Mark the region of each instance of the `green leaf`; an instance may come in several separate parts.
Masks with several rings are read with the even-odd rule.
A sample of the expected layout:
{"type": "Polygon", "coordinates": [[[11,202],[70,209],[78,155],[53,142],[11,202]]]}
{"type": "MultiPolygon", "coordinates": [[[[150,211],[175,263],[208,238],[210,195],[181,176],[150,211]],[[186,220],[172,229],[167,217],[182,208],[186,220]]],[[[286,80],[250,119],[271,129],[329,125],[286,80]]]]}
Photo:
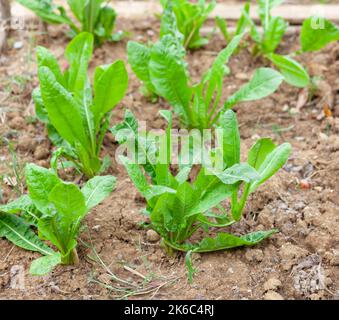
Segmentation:
{"type": "Polygon", "coordinates": [[[76,185],[72,184],[64,183],[60,183],[52,190],[49,196],[48,200],[53,203],[58,212],[57,214],[66,224],[79,223],[81,219],[87,212],[87,208],[85,202],[85,198],[83,194],[76,185]]]}
{"type": "Polygon", "coordinates": [[[212,189],[212,187],[208,187],[201,195],[199,202],[197,202],[195,208],[191,211],[194,213],[203,213],[215,207],[221,203],[223,201],[229,198],[232,194],[237,186],[236,184],[232,185],[226,185],[222,183],[216,177],[216,183],[212,189]]]}
{"type": "Polygon", "coordinates": [[[85,4],[83,14],[83,20],[82,22],[84,31],[93,32],[94,32],[96,23],[97,23],[99,17],[101,5],[104,0],[88,0],[85,4]]]}
{"type": "Polygon", "coordinates": [[[17,246],[30,251],[38,252],[44,255],[49,255],[53,254],[53,250],[40,240],[38,236],[33,232],[28,224],[24,220],[17,216],[12,214],[0,213],[0,238],[4,237],[10,241],[17,246]]]}
{"type": "Polygon", "coordinates": [[[145,196],[147,191],[150,187],[145,176],[139,167],[139,165],[131,163],[131,161],[127,158],[123,156],[119,156],[121,161],[125,167],[132,181],[140,193],[145,196]]]}
{"type": "Polygon", "coordinates": [[[127,90],[128,84],[128,75],[123,61],[119,60],[109,66],[101,75],[95,79],[94,88],[95,93],[92,110],[95,119],[98,125],[103,115],[112,110],[123,98],[127,90]]]}
{"type": "Polygon", "coordinates": [[[154,206],[155,203],[157,199],[154,199],[166,193],[173,194],[177,193],[176,192],[176,190],[165,186],[159,185],[151,185],[145,192],[145,197],[148,203],[151,207],[154,206]]]}
{"type": "Polygon", "coordinates": [[[31,265],[29,270],[30,274],[34,275],[35,276],[42,276],[47,274],[51,272],[57,265],[61,264],[61,257],[60,253],[54,253],[54,254],[46,256],[41,257],[33,261],[31,265]]]}
{"type": "Polygon", "coordinates": [[[271,21],[271,19],[273,19],[275,18],[271,16],[271,10],[275,7],[277,6],[285,0],[258,0],[258,11],[262,24],[265,33],[268,28],[271,21]]]}
{"type": "Polygon", "coordinates": [[[101,8],[100,12],[95,31],[95,33],[99,39],[98,44],[99,44],[103,43],[105,39],[112,41],[113,39],[112,33],[114,29],[116,19],[117,15],[116,11],[112,8],[108,6],[105,6],[101,8]]]}
{"type": "Polygon", "coordinates": [[[63,86],[58,83],[54,75],[50,69],[46,67],[41,67],[38,72],[41,89],[41,93],[45,107],[46,107],[51,124],[55,127],[59,134],[67,141],[74,146],[79,141],[85,148],[88,147],[89,143],[79,105],[76,102],[71,93],[66,90],[63,86]]]}
{"type": "Polygon", "coordinates": [[[49,68],[53,73],[57,81],[64,86],[65,86],[65,81],[59,65],[57,59],[52,55],[50,51],[43,47],[37,47],[36,49],[38,66],[39,68],[44,66],[49,68]]]}
{"type": "Polygon", "coordinates": [[[276,147],[276,146],[272,141],[270,138],[263,138],[261,139],[260,139],[253,145],[249,151],[248,156],[248,164],[257,170],[258,170],[264,161],[268,154],[270,154],[276,147]]]}
{"type": "Polygon", "coordinates": [[[230,234],[224,233],[218,233],[215,238],[204,238],[193,250],[193,252],[209,252],[228,249],[244,246],[252,246],[257,244],[268,237],[277,232],[276,228],[268,231],[259,231],[255,232],[242,236],[238,237],[230,234]]]}
{"type": "Polygon", "coordinates": [[[178,30],[177,20],[172,7],[172,2],[169,1],[166,6],[161,18],[160,33],[160,38],[161,38],[166,35],[170,35],[174,37],[179,45],[183,45],[184,41],[184,37],[182,33],[178,30]]]}
{"type": "Polygon", "coordinates": [[[231,110],[228,110],[220,116],[219,121],[217,128],[222,128],[222,146],[223,156],[225,167],[229,167],[240,162],[240,135],[238,127],[238,123],[236,113],[231,110]]]}
{"type": "Polygon", "coordinates": [[[283,18],[279,17],[271,17],[269,21],[269,23],[265,31],[262,43],[262,50],[266,53],[270,53],[274,52],[280,43],[287,29],[288,25],[283,18]]]}
{"type": "Polygon", "coordinates": [[[184,224],[184,221],[191,215],[196,213],[194,209],[199,200],[199,192],[195,192],[194,190],[188,182],[184,182],[184,183],[180,185],[177,189],[177,191],[174,202],[175,204],[175,210],[172,211],[173,224],[177,225],[184,224]]]}
{"type": "Polygon", "coordinates": [[[150,53],[150,48],[142,44],[133,41],[129,41],[127,45],[127,49],[128,61],[134,73],[135,73],[139,80],[141,80],[150,91],[154,92],[155,90],[151,82],[150,77],[149,71],[150,53]]]}
{"type": "Polygon", "coordinates": [[[83,19],[83,12],[85,5],[88,0],[67,0],[67,2],[72,12],[76,18],[80,21],[84,20],[83,19]]]}
{"type": "Polygon", "coordinates": [[[224,38],[227,42],[231,39],[231,37],[228,31],[228,28],[226,20],[218,16],[215,18],[215,22],[217,26],[220,30],[224,38]]]}
{"type": "Polygon", "coordinates": [[[151,57],[149,65],[150,78],[152,83],[158,94],[166,99],[178,114],[182,115],[186,121],[188,120],[190,111],[189,111],[192,92],[188,84],[188,79],[186,70],[186,66],[180,58],[181,56],[178,51],[174,38],[169,35],[166,35],[157,43],[151,48],[151,57]]]}
{"type": "Polygon", "coordinates": [[[116,178],[112,176],[98,176],[89,180],[81,190],[85,198],[85,202],[87,211],[89,211],[101,202],[112,192],[115,187],[116,183],[116,178]]]}
{"type": "Polygon", "coordinates": [[[235,223],[236,221],[232,219],[226,214],[216,214],[213,212],[209,211],[205,213],[198,216],[197,219],[205,225],[213,227],[218,227],[218,228],[222,227],[226,227],[231,225],[235,223]],[[210,218],[214,219],[215,221],[216,222],[211,221],[210,218]]]}
{"type": "MultiPolygon", "coordinates": [[[[244,7],[241,11],[242,13],[237,23],[235,34],[236,35],[238,35],[244,32],[246,28],[249,24],[249,22],[252,22],[249,16],[250,12],[250,2],[247,2],[244,7]]],[[[255,28],[255,25],[254,26],[255,28]]]]}
{"type": "Polygon", "coordinates": [[[240,102],[251,101],[261,99],[275,92],[280,85],[284,78],[280,73],[270,68],[260,68],[256,70],[256,71],[250,82],[246,84],[230,97],[228,99],[224,106],[224,110],[231,108],[236,104],[240,102]]]}
{"type": "Polygon", "coordinates": [[[257,171],[251,166],[246,163],[242,163],[240,164],[236,164],[220,173],[215,173],[215,174],[225,185],[234,184],[240,181],[243,181],[247,183],[260,179],[260,176],[259,176],[257,171]]]}
{"type": "Polygon", "coordinates": [[[278,68],[284,77],[285,81],[290,84],[297,87],[302,87],[300,88],[306,87],[309,83],[310,79],[309,75],[303,66],[299,63],[291,58],[287,56],[283,56],[275,54],[271,54],[267,56],[278,68]]]}
{"type": "Polygon", "coordinates": [[[177,226],[171,223],[172,215],[172,210],[174,202],[175,195],[171,193],[166,192],[159,196],[159,197],[152,208],[150,215],[150,218],[153,226],[159,234],[166,238],[169,230],[173,230],[171,231],[176,231],[177,226]]]}
{"type": "Polygon", "coordinates": [[[38,119],[45,124],[49,124],[48,114],[46,109],[44,105],[43,98],[42,100],[40,88],[35,88],[32,93],[32,98],[35,104],[35,112],[38,119]]]}
{"type": "MultiPolygon", "coordinates": [[[[208,40],[200,37],[200,30],[203,24],[207,20],[208,16],[213,10],[216,4],[215,0],[210,2],[206,5],[206,1],[198,1],[197,3],[193,3],[186,0],[179,0],[175,1],[172,1],[173,7],[177,22],[180,32],[184,35],[186,48],[194,49],[199,47],[207,43],[208,40]]],[[[165,9],[169,1],[164,1],[162,4],[165,9]]]]}
{"type": "Polygon", "coordinates": [[[43,20],[48,23],[55,24],[68,24],[70,23],[70,19],[63,13],[64,14],[59,14],[55,13],[55,9],[63,8],[53,5],[51,0],[47,0],[43,1],[39,0],[17,0],[17,2],[24,6],[32,11],[43,20]]]}
{"type": "Polygon", "coordinates": [[[179,185],[183,183],[187,180],[192,169],[192,167],[190,166],[184,166],[178,173],[175,178],[177,181],[179,185]]]}
{"type": "Polygon", "coordinates": [[[118,143],[121,144],[127,141],[131,136],[134,138],[137,136],[138,132],[138,122],[133,113],[128,109],[125,109],[124,121],[112,127],[110,131],[113,135],[118,143]]]}
{"type": "Polygon", "coordinates": [[[37,209],[45,215],[49,214],[51,209],[49,200],[48,199],[50,193],[55,186],[61,183],[61,180],[52,171],[34,164],[27,164],[25,170],[25,175],[30,197],[37,209]]]}
{"type": "Polygon", "coordinates": [[[92,34],[86,32],[82,32],[82,33],[75,37],[68,45],[65,51],[65,56],[70,66],[67,72],[68,90],[73,93],[76,100],[80,103],[85,99],[85,91],[88,84],[88,77],[87,73],[88,67],[89,62],[92,56],[94,39],[92,34]]]}
{"type": "Polygon", "coordinates": [[[219,102],[222,91],[223,81],[226,71],[225,65],[227,64],[231,56],[234,52],[238,46],[244,35],[245,34],[241,34],[234,37],[227,47],[220,52],[214,62],[211,68],[205,76],[204,75],[205,80],[204,81],[208,80],[206,85],[205,102],[206,106],[210,106],[212,100],[214,95],[215,90],[217,91],[216,100],[216,105],[219,102]]]}
{"type": "Polygon", "coordinates": [[[4,212],[10,214],[14,214],[22,212],[27,212],[25,211],[30,210],[35,207],[31,199],[28,195],[24,195],[19,198],[5,205],[0,205],[0,212],[4,212]]]}
{"type": "Polygon", "coordinates": [[[252,182],[250,186],[250,193],[254,192],[257,188],[277,172],[287,161],[291,151],[291,145],[288,143],[284,143],[276,148],[271,152],[267,155],[265,159],[257,170],[259,174],[260,178],[257,180],[252,182]]]}
{"type": "Polygon", "coordinates": [[[197,269],[193,267],[192,260],[191,262],[191,258],[192,250],[188,251],[185,258],[185,262],[188,272],[188,277],[189,283],[192,283],[193,281],[193,277],[194,275],[197,271],[197,269]]]}
{"type": "Polygon", "coordinates": [[[309,51],[317,51],[321,49],[331,42],[339,40],[339,28],[330,21],[321,17],[314,16],[305,20],[302,25],[300,41],[301,43],[302,51],[306,52],[309,51]]]}

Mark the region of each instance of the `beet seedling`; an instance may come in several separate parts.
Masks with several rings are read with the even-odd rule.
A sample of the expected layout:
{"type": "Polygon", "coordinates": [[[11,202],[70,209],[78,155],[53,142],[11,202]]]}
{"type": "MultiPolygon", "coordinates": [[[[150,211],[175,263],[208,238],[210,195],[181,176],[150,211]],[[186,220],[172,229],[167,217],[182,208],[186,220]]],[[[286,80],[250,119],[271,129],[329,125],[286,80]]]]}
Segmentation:
{"type": "Polygon", "coordinates": [[[52,0],[16,0],[22,5],[31,10],[45,22],[51,24],[67,24],[70,28],[72,37],[82,32],[88,32],[93,34],[96,45],[100,45],[105,41],[119,41],[122,35],[123,34],[119,33],[112,35],[114,29],[116,17],[117,15],[114,9],[110,7],[108,3],[104,0],[67,0],[67,3],[76,20],[81,24],[79,28],[68,15],[64,7],[59,5],[54,4],[52,0]]]}
{"type": "MultiPolygon", "coordinates": [[[[202,77],[200,82],[191,85],[187,64],[184,60],[185,52],[181,42],[180,33],[176,32],[174,23],[165,25],[170,27],[164,28],[165,32],[157,43],[149,47],[133,42],[128,42],[128,57],[133,70],[143,82],[148,91],[154,92],[168,101],[180,118],[184,126],[189,128],[206,129],[213,127],[217,122],[221,113],[241,102],[261,99],[273,93],[281,83],[284,77],[278,72],[269,68],[258,68],[251,80],[232,95],[221,105],[221,101],[224,77],[229,73],[227,63],[239,44],[244,34],[236,35],[226,48],[219,53],[212,66],[202,77]]],[[[169,13],[168,18],[172,18],[169,13]]]]}
{"type": "Polygon", "coordinates": [[[190,2],[187,0],[161,0],[161,4],[165,10],[169,4],[172,5],[174,14],[175,14],[179,31],[184,36],[183,43],[185,49],[196,49],[202,47],[208,43],[208,39],[201,37],[200,30],[202,26],[210,14],[214,9],[217,3],[213,0],[207,4],[205,0],[200,0],[195,3],[190,2]]]}
{"type": "Polygon", "coordinates": [[[95,177],[86,183],[81,190],[74,184],[64,182],[52,171],[29,163],[24,170],[29,193],[6,205],[0,206],[0,237],[5,237],[19,247],[40,253],[44,256],[37,259],[31,264],[30,272],[35,275],[42,275],[48,273],[58,264],[78,264],[78,258],[76,247],[82,221],[90,210],[104,200],[114,188],[116,180],[114,176],[107,176],[95,177]],[[48,240],[57,248],[57,252],[53,251],[43,240],[48,240]],[[38,230],[38,236],[34,233],[33,228],[38,230]]]}
{"type": "Polygon", "coordinates": [[[93,49],[93,36],[89,33],[81,33],[70,42],[66,49],[65,54],[70,66],[63,74],[56,59],[48,50],[42,47],[37,47],[38,67],[38,73],[40,88],[34,91],[33,96],[36,106],[36,112],[39,119],[46,124],[51,141],[59,148],[54,154],[52,161],[53,168],[57,169],[58,159],[62,157],[69,161],[89,178],[104,170],[99,155],[104,137],[109,125],[112,110],[123,98],[128,86],[128,75],[123,61],[119,60],[110,65],[100,66],[96,68],[94,75],[93,96],[87,72],[93,49]]]}
{"type": "MultiPolygon", "coordinates": [[[[112,131],[118,142],[123,143],[127,141],[139,142],[134,145],[136,154],[145,156],[145,161],[141,164],[124,156],[119,156],[131,179],[140,193],[144,196],[147,202],[147,207],[145,212],[150,218],[150,227],[161,235],[163,243],[167,249],[188,252],[187,263],[191,274],[193,270],[190,261],[190,253],[195,252],[208,252],[227,249],[242,246],[251,246],[256,244],[273,234],[276,230],[254,232],[241,236],[220,232],[213,236],[208,236],[199,241],[191,239],[201,230],[208,232],[209,227],[225,228],[240,220],[249,195],[279,170],[286,163],[292,147],[287,143],[277,146],[269,139],[264,138],[257,141],[249,151],[247,163],[240,163],[240,138],[236,116],[232,109],[220,115],[217,127],[221,132],[222,140],[218,148],[210,152],[210,163],[223,163],[220,171],[202,162],[199,172],[193,181],[188,180],[192,164],[181,166],[177,174],[173,175],[170,166],[170,154],[169,150],[165,162],[159,160],[160,149],[151,141],[137,140],[138,130],[138,124],[132,113],[127,110],[124,122],[114,127],[112,131]],[[222,205],[227,199],[229,203],[229,211],[222,205]],[[151,177],[150,182],[147,176],[151,177]]],[[[164,137],[168,150],[171,145],[171,114],[167,111],[162,111],[161,115],[165,117],[169,124],[164,137]]],[[[206,154],[206,150],[201,145],[201,152],[206,154]]]]}
{"type": "Polygon", "coordinates": [[[226,66],[231,56],[241,41],[243,35],[236,36],[228,46],[220,52],[209,70],[204,74],[199,82],[191,85],[186,64],[183,60],[178,57],[177,51],[171,44],[171,36],[166,36],[152,48],[149,66],[150,78],[158,94],[166,99],[169,103],[179,115],[184,125],[189,128],[196,128],[201,130],[213,127],[217,122],[221,114],[240,102],[259,100],[273,93],[280,85],[283,79],[282,75],[278,72],[269,68],[261,68],[256,70],[250,81],[230,96],[221,104],[224,77],[230,72],[227,66],[226,66]]]}
{"type": "MultiPolygon", "coordinates": [[[[324,18],[310,17],[303,22],[300,39],[301,47],[300,51],[290,53],[289,55],[282,55],[275,53],[282,40],[288,27],[288,23],[281,17],[272,16],[271,10],[283,2],[283,0],[258,0],[259,15],[262,29],[262,33],[250,16],[250,3],[247,3],[244,8],[235,34],[248,28],[250,29],[250,35],[252,39],[256,44],[253,51],[254,55],[261,55],[272,63],[277,67],[284,77],[285,82],[297,87],[305,87],[309,85],[310,81],[310,77],[306,69],[300,63],[292,58],[299,54],[310,51],[316,51],[326,46],[330,42],[339,40],[339,29],[332,23],[324,18]]],[[[217,19],[217,23],[220,28],[227,42],[230,38],[225,22],[217,19]]]]}
{"type": "MultiPolygon", "coordinates": [[[[154,44],[145,45],[134,41],[129,41],[127,45],[127,51],[128,61],[133,71],[143,85],[140,90],[143,95],[152,101],[156,101],[158,96],[156,89],[153,85],[150,77],[149,68],[149,64],[151,56],[151,50],[154,44]]],[[[177,53],[179,58],[183,59],[186,53],[186,52],[183,46],[184,41],[184,37],[179,30],[176,17],[173,11],[172,2],[168,1],[161,18],[160,35],[159,34],[160,39],[169,34],[175,42],[175,46],[178,48],[177,53]]]]}

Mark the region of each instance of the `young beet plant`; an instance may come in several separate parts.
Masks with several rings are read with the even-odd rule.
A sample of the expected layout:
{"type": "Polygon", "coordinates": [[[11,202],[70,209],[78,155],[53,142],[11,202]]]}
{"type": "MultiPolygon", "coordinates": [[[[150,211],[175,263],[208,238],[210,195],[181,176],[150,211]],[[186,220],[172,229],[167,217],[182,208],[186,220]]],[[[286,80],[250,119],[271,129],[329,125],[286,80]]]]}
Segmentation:
{"type": "Polygon", "coordinates": [[[39,119],[46,124],[51,141],[58,147],[53,156],[52,165],[56,170],[59,158],[65,158],[89,178],[104,170],[107,162],[102,165],[99,155],[104,137],[109,125],[112,110],[123,98],[128,86],[128,75],[123,61],[119,60],[110,65],[100,66],[96,68],[94,73],[93,96],[87,72],[93,49],[93,36],[89,33],[81,33],[70,42],[66,49],[65,54],[70,66],[63,74],[56,59],[48,50],[39,46],[37,50],[38,64],[38,73],[40,88],[35,90],[33,96],[36,106],[36,112],[39,119]]]}
{"type": "Polygon", "coordinates": [[[231,109],[221,115],[216,127],[220,130],[218,135],[221,140],[218,148],[208,153],[201,145],[200,154],[210,154],[210,161],[202,164],[196,178],[190,182],[188,177],[192,168],[191,164],[181,165],[177,174],[173,176],[170,165],[171,127],[171,114],[167,111],[161,111],[161,115],[167,119],[169,126],[163,139],[166,143],[167,148],[164,157],[159,157],[161,152],[153,137],[138,139],[138,124],[132,113],[127,110],[124,122],[114,127],[112,131],[119,143],[125,143],[131,141],[137,155],[143,159],[141,164],[125,156],[119,156],[134,184],[147,201],[147,207],[145,212],[150,218],[150,227],[160,234],[164,245],[168,249],[187,252],[186,262],[189,269],[189,276],[192,277],[193,268],[190,259],[191,252],[208,252],[227,249],[242,246],[251,246],[256,244],[273,234],[278,230],[259,231],[240,236],[218,231],[214,236],[207,236],[200,240],[198,235],[200,230],[208,233],[209,227],[218,228],[224,228],[232,225],[240,220],[249,195],[279,170],[286,163],[292,147],[287,143],[277,146],[268,138],[259,139],[249,151],[247,163],[240,163],[240,138],[236,116],[231,109]],[[223,204],[229,199],[229,213],[223,204]],[[212,164],[220,163],[218,171],[212,164]]]}
{"type": "MultiPolygon", "coordinates": [[[[274,7],[282,3],[284,0],[258,0],[259,15],[261,23],[262,31],[259,30],[250,16],[250,5],[248,2],[242,11],[242,15],[238,23],[237,34],[238,30],[242,31],[249,27],[251,37],[257,45],[254,48],[254,54],[259,54],[273,63],[280,71],[283,75],[286,82],[297,87],[306,87],[310,81],[310,76],[304,67],[292,57],[302,53],[310,51],[318,51],[332,41],[339,41],[339,29],[329,21],[323,18],[312,17],[304,21],[301,31],[300,44],[301,42],[301,50],[292,53],[288,55],[280,55],[275,52],[281,42],[289,24],[281,17],[276,17],[272,16],[271,11],[274,7]]],[[[216,21],[228,42],[230,37],[225,25],[220,21],[216,21]]]]}
{"type": "Polygon", "coordinates": [[[95,44],[100,45],[105,41],[119,41],[122,35],[123,34],[119,33],[112,35],[115,26],[116,14],[115,10],[108,5],[109,1],[103,0],[67,0],[67,3],[74,16],[80,24],[80,28],[75,24],[72,19],[68,16],[64,7],[59,5],[54,4],[52,0],[16,0],[22,5],[31,10],[45,22],[52,24],[65,24],[69,26],[71,30],[71,35],[73,36],[82,32],[87,32],[92,33],[95,39],[95,44]]]}
{"type": "Polygon", "coordinates": [[[199,0],[195,3],[190,2],[187,0],[161,0],[161,3],[165,11],[169,4],[171,5],[175,14],[178,26],[180,32],[184,37],[183,44],[186,49],[196,49],[202,47],[208,43],[208,39],[201,37],[200,30],[202,26],[208,17],[215,7],[216,3],[214,0],[207,4],[205,0],[199,0]]]}
{"type": "Polygon", "coordinates": [[[31,264],[30,273],[37,275],[48,274],[56,265],[61,264],[67,265],[78,263],[77,246],[77,240],[81,227],[81,223],[88,212],[106,198],[114,188],[116,180],[113,176],[105,176],[95,177],[87,182],[81,190],[74,184],[62,182],[53,171],[31,164],[27,164],[25,173],[29,194],[22,197],[6,205],[0,206],[0,237],[4,237],[18,246],[24,249],[41,253],[43,257],[37,259],[31,264]],[[47,240],[57,248],[57,253],[42,240],[47,240]],[[38,229],[38,237],[33,230],[38,229]]]}
{"type": "MultiPolygon", "coordinates": [[[[142,81],[141,93],[155,103],[158,97],[156,90],[152,83],[149,72],[149,64],[153,43],[146,45],[133,41],[129,41],[127,45],[127,49],[128,61],[133,71],[138,78],[138,79],[142,81]]],[[[167,35],[171,35],[171,40],[174,41],[174,45],[178,48],[177,53],[178,59],[183,59],[186,54],[185,48],[183,47],[184,41],[184,35],[179,31],[176,17],[173,11],[172,3],[170,0],[164,8],[164,11],[161,17],[161,22],[159,38],[162,38],[167,35]]]]}
{"type": "Polygon", "coordinates": [[[231,56],[238,46],[244,34],[236,35],[228,46],[219,53],[212,66],[202,77],[200,82],[191,85],[186,63],[183,58],[183,49],[178,39],[168,32],[153,46],[149,47],[133,42],[128,42],[128,52],[129,62],[136,74],[144,83],[146,87],[150,88],[158,95],[166,99],[180,117],[183,125],[189,128],[196,128],[201,130],[213,127],[217,122],[221,114],[235,105],[241,102],[257,100],[266,97],[275,91],[279,86],[283,80],[283,76],[278,72],[269,68],[261,68],[256,70],[251,80],[232,95],[221,105],[224,78],[229,72],[227,64],[231,56]]]}

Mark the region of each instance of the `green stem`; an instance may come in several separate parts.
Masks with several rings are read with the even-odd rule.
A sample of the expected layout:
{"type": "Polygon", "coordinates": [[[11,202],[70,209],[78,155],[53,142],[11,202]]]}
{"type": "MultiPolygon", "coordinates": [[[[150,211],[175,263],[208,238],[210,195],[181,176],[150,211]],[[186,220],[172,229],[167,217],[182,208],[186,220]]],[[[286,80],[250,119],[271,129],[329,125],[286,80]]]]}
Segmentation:
{"type": "MultiPolygon", "coordinates": [[[[250,184],[248,183],[246,184],[245,184],[242,196],[239,202],[239,203],[236,204],[234,212],[232,211],[233,218],[237,221],[239,221],[242,215],[242,213],[246,203],[250,190],[250,184]]],[[[232,201],[233,202],[233,198],[232,201]]],[[[233,205],[233,203],[231,204],[233,205]]]]}
{"type": "Polygon", "coordinates": [[[194,26],[192,29],[192,30],[186,40],[184,46],[185,49],[188,49],[189,48],[189,44],[193,36],[196,31],[196,27],[194,26]]]}
{"type": "Polygon", "coordinates": [[[76,249],[77,248],[73,248],[67,255],[62,256],[61,261],[62,264],[67,265],[77,265],[79,264],[79,260],[78,255],[76,249]]]}

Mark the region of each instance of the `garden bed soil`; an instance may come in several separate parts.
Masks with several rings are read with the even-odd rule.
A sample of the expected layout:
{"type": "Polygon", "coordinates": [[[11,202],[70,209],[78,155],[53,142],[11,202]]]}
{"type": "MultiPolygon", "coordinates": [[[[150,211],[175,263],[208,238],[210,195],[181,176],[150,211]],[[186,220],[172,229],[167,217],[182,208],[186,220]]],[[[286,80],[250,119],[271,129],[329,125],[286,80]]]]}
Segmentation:
{"type": "MultiPolygon", "coordinates": [[[[230,250],[194,256],[194,264],[199,270],[192,285],[188,284],[183,254],[167,256],[156,236],[142,227],[145,217],[139,213],[145,205],[123,167],[113,162],[110,172],[117,177],[117,187],[110,197],[90,213],[85,221],[86,227],[80,237],[79,246],[80,265],[67,267],[59,266],[49,275],[42,277],[31,276],[28,272],[30,263],[40,255],[16,247],[8,241],[0,239],[0,299],[114,299],[118,298],[147,299],[339,299],[339,193],[339,77],[339,43],[333,43],[320,52],[297,57],[318,80],[318,87],[310,91],[310,99],[305,102],[305,90],[294,88],[285,84],[273,95],[261,101],[241,104],[235,108],[239,118],[243,158],[257,137],[271,137],[278,143],[289,141],[294,149],[286,167],[253,194],[248,202],[242,222],[228,230],[238,234],[275,227],[279,229],[278,233],[255,247],[230,250]]],[[[50,27],[50,37],[46,38],[37,31],[12,34],[9,51],[0,61],[0,135],[13,145],[12,153],[3,139],[0,149],[1,202],[5,203],[24,190],[24,182],[20,177],[20,170],[27,161],[48,167],[52,149],[43,126],[34,118],[34,106],[31,100],[31,91],[38,85],[34,47],[39,44],[47,46],[64,64],[63,52],[68,40],[62,27],[50,27]],[[11,166],[13,154],[17,156],[17,166],[11,166]],[[19,172],[18,178],[14,178],[14,168],[19,172]]],[[[157,111],[170,107],[162,100],[155,104],[148,102],[139,92],[140,84],[128,66],[130,77],[128,93],[122,103],[115,109],[112,124],[122,121],[125,107],[131,109],[138,119],[147,121],[148,128],[164,128],[165,124],[157,111]]],[[[251,56],[249,48],[245,49],[231,59],[230,66],[232,73],[225,81],[224,97],[246,82],[256,68],[266,63],[251,56]]],[[[206,48],[187,54],[193,80],[197,79],[211,64],[216,55],[226,44],[219,34],[215,34],[206,48]]],[[[98,65],[121,59],[126,60],[126,40],[117,43],[107,44],[97,50],[91,63],[91,71],[98,65]]],[[[134,26],[128,21],[120,20],[118,29],[130,30],[132,38],[142,41],[155,40],[159,26],[156,20],[143,21],[134,26]]],[[[294,35],[285,39],[280,52],[286,53],[298,48],[298,36],[294,35]]],[[[104,141],[103,154],[110,154],[113,158],[117,145],[109,133],[104,141]]],[[[70,172],[62,176],[67,179],[75,179],[70,172]]]]}

